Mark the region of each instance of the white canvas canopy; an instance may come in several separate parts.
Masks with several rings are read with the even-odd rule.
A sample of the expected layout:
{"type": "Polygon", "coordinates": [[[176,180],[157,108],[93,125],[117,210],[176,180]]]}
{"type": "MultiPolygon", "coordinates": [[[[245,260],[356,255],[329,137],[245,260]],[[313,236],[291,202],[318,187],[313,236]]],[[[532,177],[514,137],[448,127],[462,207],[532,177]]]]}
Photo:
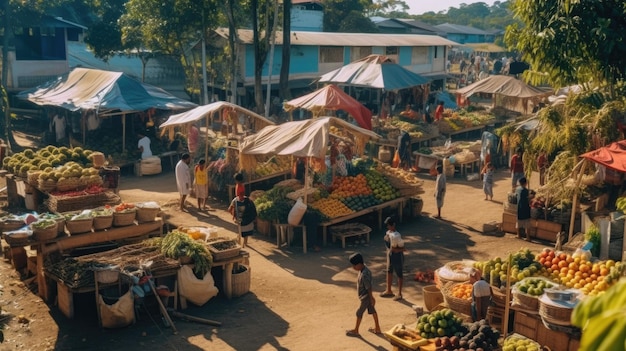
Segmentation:
{"type": "Polygon", "coordinates": [[[220,101],[206,105],[199,106],[186,112],[170,116],[159,128],[164,128],[178,126],[196,122],[203,119],[210,117],[213,113],[220,112],[224,109],[228,108],[255,118],[263,124],[259,129],[263,128],[267,125],[275,125],[275,123],[265,118],[254,112],[232,103],[221,101],[220,101]]]}
{"type": "Polygon", "coordinates": [[[301,121],[287,122],[280,125],[266,127],[254,135],[246,137],[242,143],[240,148],[241,156],[250,155],[291,155],[299,157],[311,157],[324,158],[329,141],[330,129],[331,126],[342,128],[352,134],[357,138],[365,139],[365,142],[370,139],[377,139],[381,137],[373,132],[353,125],[336,117],[322,117],[313,119],[301,121]]]}
{"type": "MultiPolygon", "coordinates": [[[[275,123],[259,115],[254,112],[232,103],[222,101],[200,106],[186,112],[170,116],[167,120],[158,127],[162,129],[161,136],[168,132],[173,135],[174,128],[188,125],[204,119],[206,122],[207,129],[211,124],[211,119],[213,115],[217,113],[219,117],[223,110],[231,110],[237,113],[241,113],[247,116],[254,118],[254,130],[262,129],[267,126],[275,125],[275,123]]],[[[208,143],[205,143],[205,158],[208,159],[208,143]]]]}

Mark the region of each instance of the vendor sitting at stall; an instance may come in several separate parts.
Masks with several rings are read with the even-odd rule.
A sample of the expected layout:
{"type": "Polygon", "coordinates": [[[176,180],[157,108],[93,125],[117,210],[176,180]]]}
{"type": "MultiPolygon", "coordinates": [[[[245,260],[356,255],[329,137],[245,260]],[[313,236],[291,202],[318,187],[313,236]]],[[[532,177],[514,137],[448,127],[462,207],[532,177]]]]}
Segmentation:
{"type": "Polygon", "coordinates": [[[146,134],[145,132],[138,132],[137,134],[139,139],[138,144],[138,149],[141,153],[141,159],[146,159],[152,156],[151,146],[151,142],[149,138],[146,134]]]}
{"type": "Polygon", "coordinates": [[[404,110],[401,112],[400,113],[401,116],[411,119],[420,119],[420,114],[414,110],[413,110],[411,105],[409,104],[407,104],[405,110],[404,110]]]}
{"type": "Polygon", "coordinates": [[[481,274],[479,270],[475,269],[471,269],[470,274],[470,282],[472,285],[472,301],[471,305],[472,317],[473,321],[478,321],[486,318],[488,308],[491,302],[491,288],[489,284],[485,280],[481,279],[481,274]]]}

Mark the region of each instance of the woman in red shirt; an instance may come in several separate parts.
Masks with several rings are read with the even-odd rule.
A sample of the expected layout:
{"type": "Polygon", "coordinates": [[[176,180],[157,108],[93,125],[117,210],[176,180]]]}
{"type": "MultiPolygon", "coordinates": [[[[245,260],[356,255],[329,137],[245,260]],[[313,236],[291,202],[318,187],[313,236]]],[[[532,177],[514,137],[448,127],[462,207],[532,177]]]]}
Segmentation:
{"type": "Polygon", "coordinates": [[[444,106],[444,102],[442,101],[440,101],[435,111],[435,120],[437,121],[441,121],[439,120],[443,119],[444,106]]]}

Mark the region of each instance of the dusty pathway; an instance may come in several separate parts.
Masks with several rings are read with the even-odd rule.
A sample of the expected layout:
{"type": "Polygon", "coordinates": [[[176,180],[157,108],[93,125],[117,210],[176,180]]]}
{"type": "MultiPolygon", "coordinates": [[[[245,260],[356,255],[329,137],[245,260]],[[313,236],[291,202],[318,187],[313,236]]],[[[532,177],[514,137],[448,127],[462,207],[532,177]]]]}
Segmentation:
{"type": "MultiPolygon", "coordinates": [[[[30,324],[22,325],[13,317],[5,327],[5,342],[0,345],[0,350],[40,350],[47,349],[70,350],[134,350],[145,347],[161,350],[390,350],[389,341],[366,331],[373,324],[369,316],[365,317],[361,330],[362,338],[347,338],[343,332],[353,327],[358,302],[355,289],[356,272],[351,269],[346,257],[355,251],[362,252],[374,276],[374,281],[378,291],[384,290],[385,261],[382,231],[375,227],[370,245],[350,243],[344,251],[338,243],[324,247],[322,251],[303,254],[301,246],[276,248],[274,237],[253,237],[249,248],[252,271],[252,285],[250,294],[229,301],[220,295],[201,307],[192,307],[185,312],[222,322],[223,326],[218,328],[174,320],[180,334],[174,335],[164,327],[155,308],[141,314],[137,325],[118,330],[102,330],[98,328],[93,309],[93,294],[78,296],[76,306],[81,312],[75,320],[68,320],[53,306],[46,306],[35,294],[25,291],[8,264],[0,264],[0,280],[3,292],[0,300],[3,310],[15,316],[22,314],[30,319],[30,324]]],[[[510,234],[501,237],[481,235],[482,223],[501,220],[503,201],[509,188],[509,178],[505,170],[496,173],[495,202],[484,201],[480,182],[469,182],[459,178],[449,179],[447,196],[442,213],[444,220],[433,219],[428,215],[436,211],[432,197],[433,179],[426,175],[420,175],[424,180],[424,216],[406,219],[398,228],[407,243],[404,301],[396,302],[378,297],[377,303],[382,329],[388,329],[397,323],[411,323],[416,320],[411,305],[422,305],[421,283],[414,282],[411,277],[416,270],[434,269],[451,260],[482,259],[515,251],[522,247],[540,248],[545,245],[517,240],[510,234]]],[[[225,211],[226,203],[212,202],[215,211],[185,213],[174,210],[177,197],[173,171],[156,176],[123,178],[121,196],[126,202],[156,200],[166,209],[166,221],[173,225],[213,225],[223,228],[220,234],[233,235],[234,227],[225,211]]],[[[360,221],[375,226],[375,219],[366,217],[360,221]]]]}

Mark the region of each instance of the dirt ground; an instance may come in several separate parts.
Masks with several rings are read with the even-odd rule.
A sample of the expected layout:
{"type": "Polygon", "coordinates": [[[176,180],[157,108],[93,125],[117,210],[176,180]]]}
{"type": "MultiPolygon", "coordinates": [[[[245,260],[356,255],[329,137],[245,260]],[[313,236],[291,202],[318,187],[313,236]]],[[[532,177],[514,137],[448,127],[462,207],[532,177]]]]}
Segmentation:
{"type": "MultiPolygon", "coordinates": [[[[522,242],[511,235],[488,236],[481,233],[483,223],[501,220],[503,204],[510,187],[508,172],[502,168],[496,174],[494,201],[484,201],[480,181],[468,181],[459,177],[449,178],[442,221],[431,217],[436,210],[433,196],[434,179],[423,172],[418,175],[424,180],[424,205],[422,217],[406,218],[397,226],[406,243],[404,300],[398,302],[378,297],[385,284],[385,250],[382,238],[384,231],[378,227],[376,218],[366,216],[355,220],[373,226],[370,244],[349,241],[345,250],[339,243],[330,243],[319,252],[311,250],[304,255],[301,243],[276,248],[276,237],[255,236],[250,239],[249,248],[252,279],[250,294],[229,300],[220,294],[201,307],[192,306],[183,312],[221,322],[220,328],[174,319],[177,335],[164,325],[155,302],[147,304],[147,309],[142,310],[136,324],[122,329],[108,330],[98,327],[93,293],[77,294],[75,304],[77,315],[72,321],[61,314],[53,301],[45,303],[38,297],[35,286],[26,286],[7,261],[0,262],[0,320],[4,333],[4,341],[0,346],[0,350],[133,350],[149,348],[159,350],[390,350],[391,344],[383,337],[368,333],[367,329],[373,325],[372,318],[366,314],[360,329],[362,338],[346,338],[345,331],[354,327],[358,299],[356,293],[356,273],[347,261],[348,256],[355,251],[361,252],[373,274],[376,296],[376,304],[382,329],[386,330],[398,323],[413,324],[416,319],[412,305],[423,306],[422,288],[426,284],[413,281],[414,272],[435,269],[452,260],[470,259],[479,260],[506,255],[523,247],[539,250],[547,244],[522,242]]],[[[193,209],[187,213],[174,210],[177,196],[173,171],[167,170],[160,175],[140,177],[126,176],[122,177],[120,195],[125,202],[157,200],[164,208],[164,219],[172,227],[183,225],[219,226],[221,235],[234,235],[235,228],[225,210],[227,203],[214,200],[209,203],[215,211],[201,212],[193,209]]],[[[538,178],[532,177],[531,188],[538,178]]]]}

